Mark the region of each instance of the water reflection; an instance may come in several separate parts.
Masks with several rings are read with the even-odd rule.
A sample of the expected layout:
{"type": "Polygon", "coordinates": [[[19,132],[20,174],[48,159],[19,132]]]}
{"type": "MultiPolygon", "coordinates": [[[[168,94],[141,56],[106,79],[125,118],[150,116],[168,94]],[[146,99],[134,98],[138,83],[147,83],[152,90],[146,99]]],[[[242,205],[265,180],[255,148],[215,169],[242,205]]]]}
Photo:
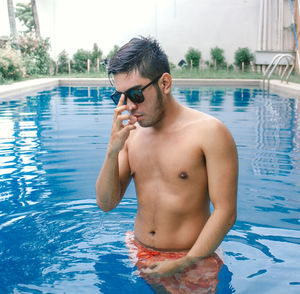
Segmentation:
{"type": "MultiPolygon", "coordinates": [[[[288,284],[298,280],[299,272],[298,266],[296,260],[299,260],[299,236],[298,229],[293,230],[287,229],[281,229],[276,227],[272,227],[271,224],[267,227],[260,224],[259,222],[253,223],[238,221],[232,230],[228,234],[223,243],[223,248],[226,255],[226,262],[231,265],[231,269],[234,273],[239,272],[239,278],[233,275],[232,285],[235,289],[239,289],[241,293],[253,293],[255,281],[260,284],[260,293],[268,293],[270,282],[276,283],[277,288],[286,289],[288,284]],[[280,280],[275,282],[275,278],[280,280]],[[286,270],[282,271],[283,267],[286,270]]],[[[289,292],[296,293],[293,288],[289,287],[289,292]]]]}
{"type": "Polygon", "coordinates": [[[91,271],[99,251],[97,247],[98,243],[96,237],[100,240],[99,230],[100,220],[99,214],[101,213],[96,207],[94,199],[74,201],[56,203],[50,200],[39,203],[29,210],[23,209],[22,213],[6,216],[8,220],[0,226],[0,241],[1,255],[0,268],[2,275],[0,293],[26,292],[33,293],[32,290],[50,293],[65,293],[74,288],[72,282],[76,276],[83,274],[86,282],[83,286],[92,289],[91,285],[96,284],[97,280],[91,271]]]}
{"type": "MultiPolygon", "coordinates": [[[[114,105],[110,98],[112,87],[61,87],[19,100],[0,101],[0,267],[3,276],[0,292],[6,293],[15,292],[66,292],[72,287],[82,285],[83,291],[104,291],[115,288],[114,284],[123,285],[127,294],[135,288],[144,293],[152,293],[149,287],[135,274],[135,270],[130,263],[124,241],[125,231],[133,229],[133,221],[136,212],[135,191],[131,185],[120,207],[104,217],[95,204],[94,183],[105,155],[106,145],[109,139],[112,116],[114,105]]],[[[255,281],[262,281],[261,286],[282,280],[282,274],[290,284],[284,286],[296,285],[297,268],[293,263],[300,258],[297,252],[299,223],[300,102],[293,99],[283,99],[276,95],[267,95],[260,89],[200,88],[174,88],[174,94],[180,102],[198,110],[214,115],[228,126],[237,142],[240,158],[240,173],[238,215],[238,222],[224,242],[225,264],[220,272],[218,288],[221,293],[241,292],[255,281]],[[282,273],[282,263],[287,270],[282,273]]]]}
{"type": "Polygon", "coordinates": [[[208,88],[204,87],[195,89],[191,88],[180,89],[179,91],[174,91],[175,97],[183,97],[184,101],[191,107],[200,107],[205,109],[208,105],[208,112],[222,112],[225,107],[225,103],[232,103],[232,96],[233,98],[233,103],[230,111],[238,112],[240,111],[244,112],[248,111],[248,107],[250,103],[252,97],[256,95],[255,89],[250,89],[238,88],[234,89],[228,88],[208,88]]]}
{"type": "MultiPolygon", "coordinates": [[[[0,161],[5,164],[1,166],[0,190],[5,192],[1,194],[0,201],[10,198],[11,202],[4,202],[9,206],[17,206],[32,205],[40,196],[39,186],[48,185],[42,163],[38,157],[42,152],[40,122],[42,117],[42,113],[48,109],[50,98],[49,94],[45,93],[37,96],[30,97],[22,102],[9,101],[0,105],[1,113],[0,123],[2,127],[0,133],[0,161]],[[8,113],[5,109],[9,109],[8,113]]],[[[46,187],[44,196],[49,194],[50,190],[46,187]]],[[[7,205],[4,210],[8,210],[7,205]]]]}
{"type": "Polygon", "coordinates": [[[251,99],[251,89],[236,89],[233,94],[234,98],[234,106],[236,107],[236,111],[246,111],[251,99]]]}
{"type": "Polygon", "coordinates": [[[295,99],[275,99],[274,95],[263,96],[264,102],[259,105],[257,109],[256,145],[256,149],[255,156],[252,163],[255,174],[260,175],[275,175],[286,176],[290,174],[295,167],[295,163],[292,159],[291,156],[295,150],[294,141],[295,143],[295,99]]]}
{"type": "Polygon", "coordinates": [[[85,186],[89,187],[89,194],[94,194],[94,178],[98,171],[99,166],[93,158],[104,158],[104,152],[99,153],[99,149],[103,150],[108,140],[109,130],[107,126],[111,121],[111,111],[113,104],[109,98],[112,91],[109,87],[100,88],[90,87],[63,87],[43,92],[35,96],[27,97],[23,100],[6,102],[1,105],[10,111],[2,123],[14,127],[5,129],[6,136],[5,141],[9,140],[10,144],[2,140],[0,144],[6,144],[6,149],[2,150],[6,166],[9,157],[10,162],[6,169],[1,168],[1,172],[7,174],[1,183],[1,191],[10,191],[1,193],[1,197],[14,196],[17,204],[23,203],[24,197],[28,198],[28,193],[35,193],[34,202],[37,197],[39,188],[45,190],[45,194],[63,195],[67,197],[76,191],[79,186],[79,194],[86,190],[85,186]],[[90,179],[87,182],[82,175],[90,179]],[[102,107],[103,102],[107,107],[102,107]],[[30,192],[26,187],[31,187],[30,192]],[[80,121],[78,115],[82,116],[80,121]]]}
{"type": "Polygon", "coordinates": [[[224,96],[226,95],[226,91],[224,90],[213,90],[211,94],[210,105],[211,109],[214,109],[216,111],[221,111],[223,110],[224,96]]]}
{"type": "Polygon", "coordinates": [[[295,161],[292,157],[299,144],[298,136],[299,124],[295,119],[297,115],[296,105],[299,103],[294,99],[284,99],[276,95],[265,95],[264,91],[257,89],[252,89],[238,88],[234,89],[226,88],[215,89],[199,88],[198,90],[186,88],[179,90],[179,99],[193,108],[212,114],[221,120],[228,126],[236,138],[242,142],[242,145],[246,144],[250,147],[254,142],[256,150],[252,163],[254,174],[259,175],[273,175],[288,176],[295,168],[295,161]],[[248,122],[254,122],[255,135],[254,137],[248,122]],[[233,112],[248,113],[246,116],[235,114],[233,117],[233,112]],[[250,133],[247,139],[247,133],[242,133],[242,128],[250,133]],[[235,135],[235,125],[238,132],[235,135]],[[250,118],[251,116],[256,119],[250,118]]]}

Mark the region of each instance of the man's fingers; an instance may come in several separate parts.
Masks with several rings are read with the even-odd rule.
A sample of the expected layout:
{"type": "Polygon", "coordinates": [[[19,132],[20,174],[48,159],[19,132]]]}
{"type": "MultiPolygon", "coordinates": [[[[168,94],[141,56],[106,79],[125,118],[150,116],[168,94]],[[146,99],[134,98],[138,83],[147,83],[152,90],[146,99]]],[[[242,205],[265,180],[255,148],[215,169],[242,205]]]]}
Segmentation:
{"type": "Polygon", "coordinates": [[[148,268],[143,268],[145,269],[141,269],[140,272],[143,274],[150,275],[154,273],[152,269],[148,268]]]}
{"type": "Polygon", "coordinates": [[[123,95],[122,93],[119,101],[117,105],[117,107],[124,105],[125,97],[124,93],[123,95]]]}
{"type": "Polygon", "coordinates": [[[126,124],[122,130],[122,131],[120,132],[125,133],[129,131],[130,132],[132,130],[136,129],[136,126],[128,124],[126,124]]]}
{"type": "Polygon", "coordinates": [[[152,263],[152,264],[145,268],[142,268],[141,271],[142,273],[147,274],[151,274],[156,273],[155,269],[157,268],[157,264],[156,263],[152,263]]]}
{"type": "Polygon", "coordinates": [[[154,263],[150,264],[149,268],[152,269],[156,268],[158,265],[156,262],[152,262],[154,263]]]}
{"type": "Polygon", "coordinates": [[[136,124],[135,126],[136,121],[131,119],[131,117],[130,117],[126,124],[122,125],[125,127],[130,125],[135,127],[134,128],[135,130],[136,126],[136,124]]]}
{"type": "Polygon", "coordinates": [[[123,121],[128,120],[130,119],[130,115],[128,114],[121,114],[123,115],[119,115],[116,120],[118,122],[116,123],[122,124],[123,121]]]}
{"type": "Polygon", "coordinates": [[[115,108],[114,113],[114,119],[116,119],[116,117],[120,115],[123,111],[127,110],[127,106],[125,105],[120,105],[122,106],[117,106],[119,107],[115,108]]]}
{"type": "Polygon", "coordinates": [[[134,116],[130,116],[129,124],[130,123],[131,124],[135,124],[137,122],[137,118],[134,116]]]}

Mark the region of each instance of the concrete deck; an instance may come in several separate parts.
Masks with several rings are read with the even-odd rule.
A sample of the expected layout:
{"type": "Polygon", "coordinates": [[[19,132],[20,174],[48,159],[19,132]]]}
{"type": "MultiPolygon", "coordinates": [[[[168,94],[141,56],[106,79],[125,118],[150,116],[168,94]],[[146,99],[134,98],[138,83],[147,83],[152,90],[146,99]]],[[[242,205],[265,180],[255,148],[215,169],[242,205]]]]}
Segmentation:
{"type": "MultiPolygon", "coordinates": [[[[50,89],[59,86],[110,86],[109,82],[107,78],[44,78],[37,79],[19,82],[8,85],[0,85],[0,99],[7,99],[23,97],[26,95],[35,94],[40,91],[50,89]]],[[[263,88],[262,80],[254,79],[173,79],[173,86],[211,86],[234,87],[250,87],[263,88]]],[[[270,92],[276,93],[285,97],[300,98],[300,84],[290,83],[286,84],[276,80],[270,80],[270,92]]]]}

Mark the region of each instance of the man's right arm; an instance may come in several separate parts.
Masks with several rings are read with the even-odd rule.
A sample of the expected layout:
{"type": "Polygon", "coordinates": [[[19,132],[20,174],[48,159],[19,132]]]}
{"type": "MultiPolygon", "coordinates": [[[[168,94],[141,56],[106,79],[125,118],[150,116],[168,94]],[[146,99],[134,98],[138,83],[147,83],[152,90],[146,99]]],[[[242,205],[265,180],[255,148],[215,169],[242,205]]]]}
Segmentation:
{"type": "Polygon", "coordinates": [[[101,170],[96,183],[96,190],[97,204],[102,210],[106,212],[111,210],[117,206],[122,199],[123,196],[130,181],[130,169],[128,163],[126,146],[121,152],[116,152],[108,150],[101,170]]]}
{"type": "Polygon", "coordinates": [[[123,111],[127,110],[127,106],[124,103],[124,96],[123,94],[115,111],[112,126],[110,139],[107,150],[106,156],[103,165],[96,182],[96,193],[97,205],[104,211],[110,211],[118,205],[122,198],[130,181],[130,171],[126,141],[128,138],[131,131],[135,129],[136,118],[133,117],[127,114],[122,114],[123,111]],[[124,126],[123,122],[127,120],[129,120],[124,126]]]}

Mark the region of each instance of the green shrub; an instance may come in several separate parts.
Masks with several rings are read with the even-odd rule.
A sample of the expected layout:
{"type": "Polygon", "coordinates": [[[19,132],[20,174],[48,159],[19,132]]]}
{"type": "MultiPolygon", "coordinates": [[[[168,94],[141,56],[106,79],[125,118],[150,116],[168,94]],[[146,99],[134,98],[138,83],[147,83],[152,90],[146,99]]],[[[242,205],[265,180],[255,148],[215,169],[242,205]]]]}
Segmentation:
{"type": "Polygon", "coordinates": [[[17,80],[25,76],[26,71],[25,70],[24,63],[17,51],[8,46],[5,48],[0,49],[0,81],[9,80],[9,79],[13,80],[17,80]]]}
{"type": "Polygon", "coordinates": [[[26,70],[27,74],[49,74],[50,66],[50,56],[48,52],[50,48],[49,38],[45,39],[38,39],[34,38],[32,34],[28,34],[19,37],[19,42],[20,50],[25,61],[26,70]]]}
{"type": "Polygon", "coordinates": [[[217,47],[210,49],[210,53],[213,65],[214,67],[214,63],[216,60],[216,68],[218,69],[222,69],[226,68],[226,66],[225,57],[223,56],[224,50],[218,47],[217,47]]]}
{"type": "Polygon", "coordinates": [[[58,56],[58,72],[61,73],[67,73],[69,72],[68,67],[68,63],[69,57],[66,51],[64,49],[58,56]]]}
{"type": "Polygon", "coordinates": [[[98,68],[97,67],[97,59],[98,57],[100,62],[101,61],[102,55],[102,51],[101,51],[96,43],[94,43],[93,48],[91,55],[91,64],[94,69],[98,68]]]}
{"type": "Polygon", "coordinates": [[[235,65],[241,69],[242,69],[242,65],[243,61],[244,63],[245,70],[249,69],[250,63],[253,59],[254,58],[249,49],[247,48],[238,48],[235,52],[235,65]]]}
{"type": "Polygon", "coordinates": [[[88,51],[83,49],[79,49],[74,53],[73,58],[73,60],[72,69],[77,72],[83,72],[87,71],[87,60],[90,59],[91,59],[91,53],[88,51]]]}
{"type": "Polygon", "coordinates": [[[50,58],[49,70],[49,74],[52,75],[54,75],[56,72],[56,61],[54,59],[50,58]]]}
{"type": "Polygon", "coordinates": [[[33,75],[38,74],[37,64],[36,63],[36,59],[33,58],[29,56],[24,56],[23,59],[26,71],[26,76],[30,76],[33,75]]]}
{"type": "Polygon", "coordinates": [[[189,67],[191,66],[191,62],[192,60],[193,68],[198,68],[199,66],[199,61],[201,57],[201,52],[198,50],[193,48],[189,48],[189,49],[185,56],[188,66],[189,67]]]}
{"type": "MultiPolygon", "coordinates": [[[[233,64],[228,64],[228,71],[233,71],[234,69],[234,68],[233,64]]],[[[227,68],[227,65],[226,66],[227,68]]]]}

